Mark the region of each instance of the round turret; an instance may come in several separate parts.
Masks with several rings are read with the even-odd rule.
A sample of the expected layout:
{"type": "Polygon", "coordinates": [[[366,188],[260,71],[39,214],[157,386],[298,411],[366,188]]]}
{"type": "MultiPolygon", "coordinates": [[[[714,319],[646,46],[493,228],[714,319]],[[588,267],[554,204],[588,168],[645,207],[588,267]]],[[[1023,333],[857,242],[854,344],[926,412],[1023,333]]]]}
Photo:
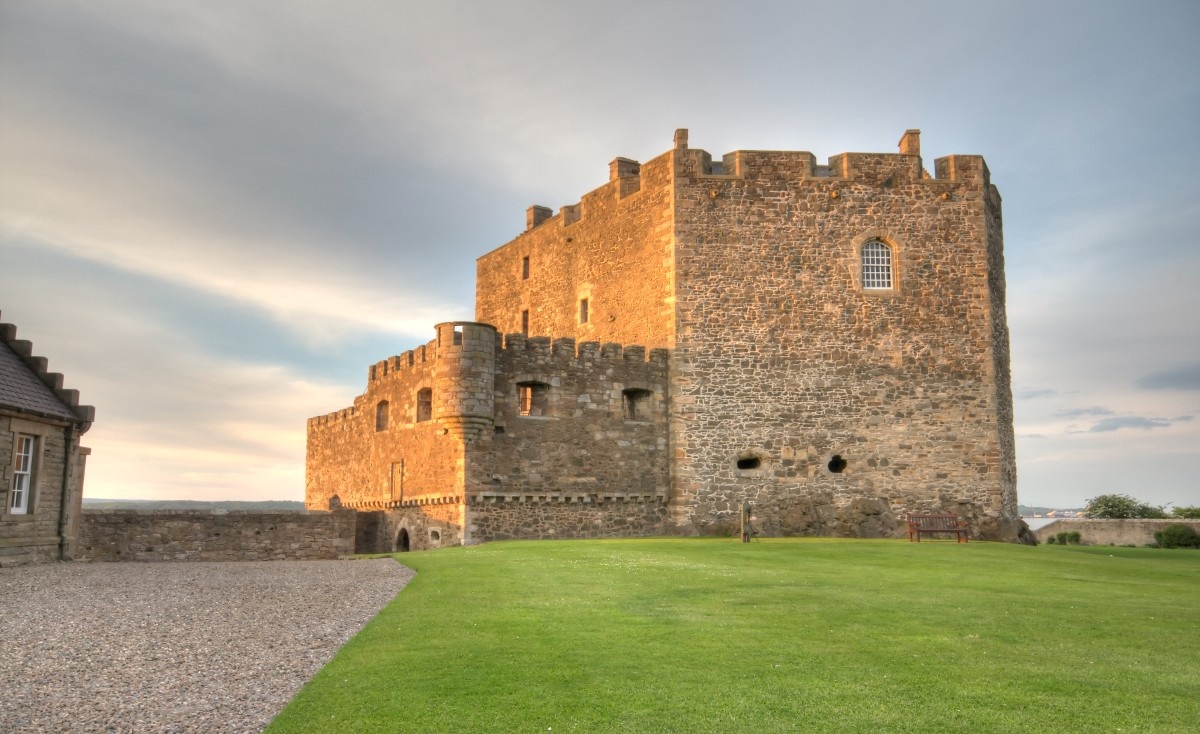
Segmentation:
{"type": "Polygon", "coordinates": [[[436,325],[437,337],[433,417],[454,435],[469,442],[485,431],[491,431],[494,415],[494,383],[497,336],[496,329],[492,325],[470,322],[447,322],[436,325]]]}

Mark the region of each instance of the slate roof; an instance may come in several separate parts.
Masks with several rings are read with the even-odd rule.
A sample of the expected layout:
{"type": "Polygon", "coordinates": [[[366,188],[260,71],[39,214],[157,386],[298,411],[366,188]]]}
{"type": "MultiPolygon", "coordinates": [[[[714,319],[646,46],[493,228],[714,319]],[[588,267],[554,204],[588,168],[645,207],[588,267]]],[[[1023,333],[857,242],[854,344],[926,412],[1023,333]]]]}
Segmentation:
{"type": "Polygon", "coordinates": [[[62,389],[62,374],[48,372],[45,358],[33,356],[31,343],[17,339],[15,326],[0,323],[0,406],[42,416],[69,420],[84,423],[83,430],[90,426],[94,413],[94,407],[78,405],[78,391],[62,389]]]}

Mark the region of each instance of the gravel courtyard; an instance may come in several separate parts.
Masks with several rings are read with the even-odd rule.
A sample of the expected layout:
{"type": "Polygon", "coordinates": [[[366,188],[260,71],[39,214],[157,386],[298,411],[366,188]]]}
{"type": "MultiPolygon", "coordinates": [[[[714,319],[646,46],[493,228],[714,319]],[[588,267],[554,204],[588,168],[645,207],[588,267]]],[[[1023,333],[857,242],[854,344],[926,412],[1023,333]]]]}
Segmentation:
{"type": "Polygon", "coordinates": [[[412,578],[414,572],[390,559],[345,561],[197,563],[133,563],[59,564],[0,569],[0,668],[4,673],[4,690],[0,700],[0,732],[260,732],[302,686],[412,578]]]}

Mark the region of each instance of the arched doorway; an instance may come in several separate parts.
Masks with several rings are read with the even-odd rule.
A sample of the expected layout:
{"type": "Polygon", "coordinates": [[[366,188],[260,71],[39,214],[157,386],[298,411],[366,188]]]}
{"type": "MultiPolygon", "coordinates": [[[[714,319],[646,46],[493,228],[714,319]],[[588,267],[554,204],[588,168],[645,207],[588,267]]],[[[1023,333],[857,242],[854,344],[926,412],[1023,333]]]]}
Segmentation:
{"type": "Polygon", "coordinates": [[[396,550],[400,552],[408,552],[410,549],[410,540],[408,532],[406,529],[401,529],[397,537],[396,546],[396,550]]]}

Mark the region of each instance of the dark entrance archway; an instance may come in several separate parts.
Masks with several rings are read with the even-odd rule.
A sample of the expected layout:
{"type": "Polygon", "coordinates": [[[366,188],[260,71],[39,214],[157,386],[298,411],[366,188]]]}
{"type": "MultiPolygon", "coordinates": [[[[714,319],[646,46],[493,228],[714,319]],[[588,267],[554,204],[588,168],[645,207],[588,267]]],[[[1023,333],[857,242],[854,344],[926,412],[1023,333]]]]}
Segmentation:
{"type": "Polygon", "coordinates": [[[396,550],[400,552],[408,552],[410,549],[410,540],[408,532],[406,529],[401,529],[397,537],[396,546],[396,550]]]}

